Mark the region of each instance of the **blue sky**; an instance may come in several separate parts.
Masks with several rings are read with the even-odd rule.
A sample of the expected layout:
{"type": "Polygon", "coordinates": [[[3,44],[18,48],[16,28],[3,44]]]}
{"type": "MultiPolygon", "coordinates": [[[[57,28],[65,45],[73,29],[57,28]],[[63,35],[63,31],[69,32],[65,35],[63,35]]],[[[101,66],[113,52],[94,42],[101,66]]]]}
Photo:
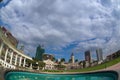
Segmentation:
{"type": "Polygon", "coordinates": [[[68,60],[69,59],[72,52],[75,54],[76,59],[83,60],[84,58],[84,53],[87,49],[92,51],[92,55],[95,56],[95,51],[98,47],[103,49],[104,57],[107,55],[112,53],[120,49],[120,44],[119,46],[120,40],[120,0],[3,0],[3,1],[0,5],[0,25],[4,26],[20,41],[20,45],[24,45],[25,47],[25,51],[24,49],[25,54],[30,54],[30,56],[34,56],[35,54],[36,47],[40,44],[44,44],[45,50],[46,48],[46,53],[50,53],[55,54],[56,58],[60,58],[64,57],[68,60]]]}

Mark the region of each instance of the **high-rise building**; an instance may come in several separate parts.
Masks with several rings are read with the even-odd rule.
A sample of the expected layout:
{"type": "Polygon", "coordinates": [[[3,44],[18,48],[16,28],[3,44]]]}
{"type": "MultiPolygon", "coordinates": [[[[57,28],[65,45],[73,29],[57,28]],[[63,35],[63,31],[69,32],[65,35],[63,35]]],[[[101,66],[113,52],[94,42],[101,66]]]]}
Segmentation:
{"type": "Polygon", "coordinates": [[[91,55],[89,50],[85,52],[85,61],[88,61],[86,62],[91,63],[91,55]]]}
{"type": "Polygon", "coordinates": [[[103,53],[101,48],[98,48],[96,51],[97,58],[98,62],[104,61],[103,60],[103,53]]]}
{"type": "Polygon", "coordinates": [[[36,50],[36,54],[35,59],[37,59],[41,61],[43,60],[43,55],[45,52],[45,50],[39,45],[36,50]]]}

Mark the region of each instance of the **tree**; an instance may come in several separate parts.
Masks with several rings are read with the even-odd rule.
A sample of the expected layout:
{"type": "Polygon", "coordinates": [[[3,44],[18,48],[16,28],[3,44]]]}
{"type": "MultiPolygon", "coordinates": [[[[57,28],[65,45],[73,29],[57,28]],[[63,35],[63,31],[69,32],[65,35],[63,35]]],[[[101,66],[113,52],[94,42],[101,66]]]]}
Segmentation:
{"type": "Polygon", "coordinates": [[[44,60],[47,60],[48,58],[47,54],[43,54],[42,57],[44,60]]]}
{"type": "Polygon", "coordinates": [[[38,59],[33,57],[33,59],[32,57],[33,61],[37,61],[36,62],[41,61],[38,59]]]}
{"type": "Polygon", "coordinates": [[[56,60],[54,56],[52,60],[53,61],[55,61],[56,60]]]}
{"type": "Polygon", "coordinates": [[[45,68],[45,63],[44,62],[39,60],[40,59],[33,58],[33,60],[31,60],[27,59],[26,61],[28,65],[29,68],[32,63],[32,68],[34,69],[38,69],[39,66],[39,69],[43,69],[44,66],[45,68]]]}
{"type": "Polygon", "coordinates": [[[86,62],[84,60],[83,62],[83,68],[87,67],[86,66],[86,62]]]}
{"type": "Polygon", "coordinates": [[[65,62],[65,58],[61,58],[61,62],[65,62]]]}
{"type": "Polygon", "coordinates": [[[34,69],[38,69],[38,65],[36,61],[33,61],[32,64],[32,68],[34,69]]]}
{"type": "Polygon", "coordinates": [[[44,62],[39,60],[40,59],[34,58],[33,59],[32,63],[35,68],[38,68],[39,66],[39,69],[43,69],[41,68],[45,67],[45,63],[44,62]]]}
{"type": "Polygon", "coordinates": [[[39,68],[42,69],[43,69],[44,66],[45,68],[45,63],[41,61],[39,61],[38,64],[39,68]]]}
{"type": "Polygon", "coordinates": [[[72,61],[72,59],[69,59],[69,63],[73,62],[72,61]]]}
{"type": "Polygon", "coordinates": [[[75,62],[78,62],[78,59],[76,59],[75,62]]]}
{"type": "Polygon", "coordinates": [[[59,64],[54,66],[59,70],[63,70],[67,67],[66,66],[59,64]]]}
{"type": "Polygon", "coordinates": [[[55,62],[58,63],[58,60],[56,58],[55,62]]]}
{"type": "Polygon", "coordinates": [[[26,59],[27,67],[30,67],[30,64],[34,62],[33,61],[28,59],[26,59]]]}

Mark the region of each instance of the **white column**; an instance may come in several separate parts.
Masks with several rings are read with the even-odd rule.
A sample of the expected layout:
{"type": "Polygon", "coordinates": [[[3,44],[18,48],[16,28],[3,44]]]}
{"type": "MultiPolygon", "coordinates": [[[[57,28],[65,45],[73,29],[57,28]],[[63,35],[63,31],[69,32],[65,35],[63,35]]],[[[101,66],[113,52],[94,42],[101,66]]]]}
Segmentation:
{"type": "Polygon", "coordinates": [[[6,62],[8,53],[8,49],[7,48],[5,55],[4,61],[6,62]]]}
{"type": "Polygon", "coordinates": [[[22,58],[22,57],[21,55],[19,62],[19,66],[21,66],[22,58]]]}
{"type": "Polygon", "coordinates": [[[23,68],[24,67],[25,67],[26,62],[26,58],[24,58],[23,68]]]}
{"type": "Polygon", "coordinates": [[[38,66],[37,70],[39,70],[39,64],[37,61],[36,64],[38,64],[38,66]]]}
{"type": "Polygon", "coordinates": [[[38,71],[39,69],[39,65],[37,69],[38,71]]]}
{"type": "Polygon", "coordinates": [[[17,63],[18,55],[16,53],[15,60],[15,65],[17,65],[17,63]]]}
{"type": "Polygon", "coordinates": [[[30,69],[32,69],[32,62],[30,65],[30,69]]]}
{"type": "Polygon", "coordinates": [[[72,63],[76,62],[74,60],[74,56],[72,56],[72,63]]]}
{"type": "Polygon", "coordinates": [[[13,54],[13,52],[11,52],[10,60],[10,64],[12,64],[13,54]]]}
{"type": "Polygon", "coordinates": [[[1,57],[1,53],[3,48],[4,43],[1,43],[0,50],[0,55],[1,57]]]}

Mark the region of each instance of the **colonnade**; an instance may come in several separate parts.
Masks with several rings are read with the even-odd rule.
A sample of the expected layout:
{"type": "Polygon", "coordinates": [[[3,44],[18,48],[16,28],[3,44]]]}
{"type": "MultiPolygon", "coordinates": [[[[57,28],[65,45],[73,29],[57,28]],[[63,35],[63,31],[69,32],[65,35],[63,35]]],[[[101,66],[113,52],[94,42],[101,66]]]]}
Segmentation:
{"type": "Polygon", "coordinates": [[[0,63],[1,63],[3,67],[8,68],[16,68],[16,66],[21,67],[25,67],[26,63],[26,59],[28,59],[32,60],[32,58],[24,54],[18,50],[11,46],[5,43],[0,41],[0,63]]]}

